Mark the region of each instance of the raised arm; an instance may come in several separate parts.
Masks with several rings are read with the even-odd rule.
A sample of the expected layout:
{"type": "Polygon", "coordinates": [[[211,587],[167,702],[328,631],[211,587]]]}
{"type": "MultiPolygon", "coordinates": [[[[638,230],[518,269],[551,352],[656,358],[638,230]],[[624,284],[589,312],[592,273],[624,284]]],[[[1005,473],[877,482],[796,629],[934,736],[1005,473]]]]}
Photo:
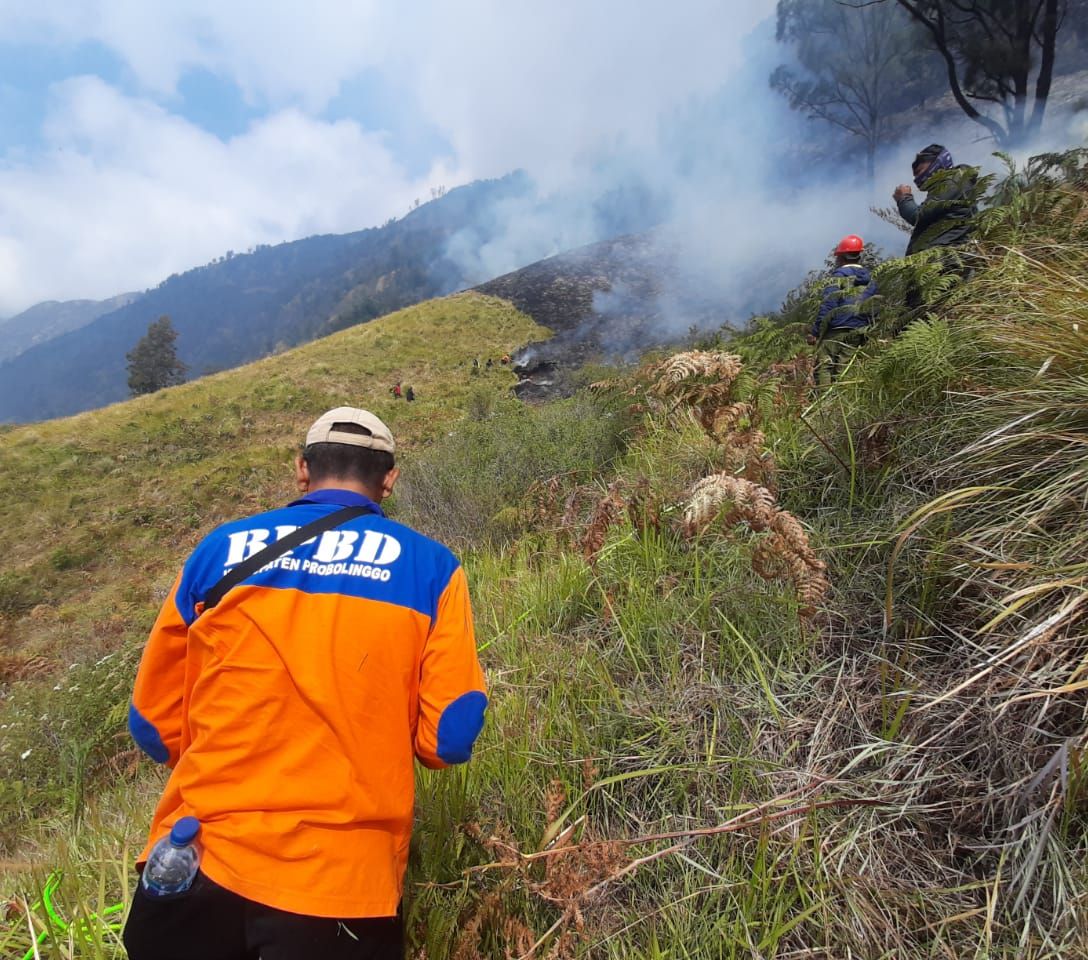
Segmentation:
{"type": "Polygon", "coordinates": [[[909,192],[902,194],[897,191],[896,202],[900,216],[908,223],[913,226],[917,224],[919,217],[919,207],[912,193],[909,192]]]}

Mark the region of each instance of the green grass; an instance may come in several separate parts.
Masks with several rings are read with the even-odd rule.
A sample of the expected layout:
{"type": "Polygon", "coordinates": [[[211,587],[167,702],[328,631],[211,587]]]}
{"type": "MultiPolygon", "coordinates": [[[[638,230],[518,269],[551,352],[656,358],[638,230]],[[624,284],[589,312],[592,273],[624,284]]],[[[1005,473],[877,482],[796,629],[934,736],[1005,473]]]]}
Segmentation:
{"type": "Polygon", "coordinates": [[[502,301],[467,294],[420,305],[242,368],[72,418],[10,429],[0,436],[0,494],[10,506],[0,536],[5,563],[0,579],[0,636],[6,647],[24,657],[47,656],[66,666],[73,652],[97,657],[115,648],[118,628],[128,636],[142,636],[147,621],[133,617],[134,609],[150,611],[167,587],[175,562],[213,525],[238,514],[276,504],[291,494],[289,468],[305,428],[317,413],[335,404],[364,405],[389,421],[408,463],[419,446],[443,434],[481,392],[499,397],[513,385],[513,375],[500,367],[471,376],[470,358],[501,353],[541,333],[539,328],[502,301]],[[388,387],[397,380],[413,384],[420,399],[411,404],[391,398],[388,387]]]}
{"type": "MultiPolygon", "coordinates": [[[[366,400],[408,438],[401,516],[458,544],[467,567],[491,698],[488,723],[471,764],[451,771],[421,772],[405,909],[413,955],[433,960],[479,957],[708,958],[1054,958],[1084,955],[1088,848],[1085,761],[1085,507],[1086,213],[1088,201],[1076,179],[1039,181],[984,218],[976,274],[967,285],[944,284],[931,313],[898,338],[877,336],[836,388],[817,397],[764,369],[796,350],[787,324],[766,323],[738,345],[782,506],[794,514],[827,567],[831,588],[816,617],[804,617],[792,582],[756,573],[765,533],[718,520],[693,536],[683,522],[692,483],[738,464],[730,439],[708,435],[684,403],[663,402],[644,373],[566,402],[528,408],[507,402],[503,371],[474,377],[456,362],[535,335],[502,303],[455,300],[479,316],[427,390],[434,408],[395,406],[382,392],[402,371],[386,364],[366,400]]],[[[50,873],[62,870],[65,916],[87,918],[124,899],[159,779],[127,751],[117,715],[139,640],[176,564],[212,521],[282,500],[281,470],[312,409],[340,399],[312,393],[315,369],[341,389],[383,335],[424,360],[438,301],[266,362],[283,364],[255,413],[263,365],[78,419],[0,433],[7,493],[26,485],[29,509],[15,520],[30,542],[0,581],[8,671],[48,675],[6,686],[3,783],[9,828],[0,889],[14,895],[0,954],[20,955],[30,944],[25,917],[50,873]],[[40,716],[62,716],[80,736],[42,741],[40,716]],[[81,666],[54,670],[74,632],[81,666]],[[205,438],[212,429],[246,451],[232,458],[205,438]],[[110,559],[94,559],[98,539],[113,537],[110,559]],[[81,511],[80,525],[64,524],[65,509],[81,511]]],[[[88,924],[86,942],[58,936],[42,954],[56,958],[120,956],[113,931],[88,924]]],[[[909,266],[896,260],[881,268],[891,291],[909,266]]]]}

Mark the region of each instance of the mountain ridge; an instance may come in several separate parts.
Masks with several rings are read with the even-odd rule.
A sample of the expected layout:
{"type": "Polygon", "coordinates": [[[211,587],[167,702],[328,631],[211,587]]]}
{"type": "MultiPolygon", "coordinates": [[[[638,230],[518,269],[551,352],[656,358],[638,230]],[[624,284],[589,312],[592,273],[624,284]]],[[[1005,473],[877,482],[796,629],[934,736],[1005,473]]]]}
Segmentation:
{"type": "Polygon", "coordinates": [[[469,222],[487,225],[487,209],[527,190],[526,177],[513,173],[501,179],[476,182],[453,190],[395,221],[347,234],[319,235],[224,258],[167,279],[132,302],[0,363],[0,422],[28,422],[72,414],[120,400],[126,396],[125,355],[157,317],[169,315],[178,334],[178,353],[194,377],[230,368],[468,285],[461,267],[446,255],[446,242],[469,222]]]}
{"type": "Polygon", "coordinates": [[[26,350],[93,322],[97,318],[129,304],[142,295],[135,292],[126,292],[102,300],[80,299],[63,301],[49,300],[40,302],[0,322],[0,362],[13,358],[26,350]]]}

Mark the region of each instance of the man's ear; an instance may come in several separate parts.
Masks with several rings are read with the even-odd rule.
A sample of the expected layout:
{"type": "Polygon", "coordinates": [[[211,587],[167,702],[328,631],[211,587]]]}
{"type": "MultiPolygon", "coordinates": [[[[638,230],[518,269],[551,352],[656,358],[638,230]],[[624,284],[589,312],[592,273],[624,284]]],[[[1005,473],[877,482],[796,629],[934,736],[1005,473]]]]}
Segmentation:
{"type": "Polygon", "coordinates": [[[400,470],[395,467],[388,471],[383,478],[381,486],[381,499],[383,500],[389,497],[399,476],[400,470]]]}
{"type": "Polygon", "coordinates": [[[308,465],[301,455],[295,457],[295,477],[298,490],[303,493],[308,492],[310,484],[310,477],[308,465]]]}

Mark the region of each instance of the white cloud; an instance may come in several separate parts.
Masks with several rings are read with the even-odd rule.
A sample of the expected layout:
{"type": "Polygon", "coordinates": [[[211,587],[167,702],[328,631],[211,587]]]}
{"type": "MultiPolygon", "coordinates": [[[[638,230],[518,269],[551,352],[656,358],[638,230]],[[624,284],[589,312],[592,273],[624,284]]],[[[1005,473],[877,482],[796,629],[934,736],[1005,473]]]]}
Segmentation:
{"type": "Polygon", "coordinates": [[[125,97],[96,78],[86,77],[65,82],[54,91],[54,104],[45,125],[47,149],[33,164],[10,162],[0,168],[0,257],[9,268],[0,272],[0,311],[12,312],[43,298],[106,297],[122,290],[150,286],[174,271],[200,264],[230,249],[277,242],[319,232],[346,232],[404,212],[412,198],[424,192],[424,184],[408,178],[391,156],[380,134],[367,133],[352,121],[322,122],[288,108],[255,123],[245,134],[224,142],[149,101],[125,97]]]}
{"type": "MultiPolygon", "coordinates": [[[[22,2],[0,0],[0,28],[7,40],[60,50],[90,40],[107,46],[125,65],[128,96],[91,76],[59,84],[42,127],[46,150],[13,150],[0,161],[0,259],[14,267],[0,274],[0,314],[43,298],[96,297],[145,286],[232,248],[364,227],[401,213],[430,187],[527,168],[546,190],[581,186],[578,202],[614,176],[629,155],[631,169],[641,177],[671,177],[674,160],[662,131],[663,117],[716,91],[741,61],[745,34],[774,11],[773,0],[743,4],[713,0],[560,0],[546,5],[508,0],[408,0],[394,5],[373,0],[161,0],[106,0],[22,2]],[[402,113],[446,134],[455,156],[423,177],[409,177],[380,134],[352,121],[326,122],[319,114],[347,82],[368,68],[385,76],[388,89],[407,91],[402,113]],[[267,111],[247,131],[224,142],[170,111],[182,76],[197,67],[236,82],[249,101],[267,111]]],[[[592,225],[570,206],[553,242],[578,242],[592,225]]],[[[511,233],[509,250],[495,252],[500,263],[530,255],[538,241],[528,223],[521,242],[511,233]]]]}
{"type": "Polygon", "coordinates": [[[483,146],[515,145],[499,163],[515,162],[516,145],[575,151],[615,133],[648,132],[660,110],[714,88],[739,60],[744,35],[774,12],[775,0],[749,2],[634,0],[561,0],[548,4],[511,0],[409,0],[393,5],[374,0],[193,0],[85,0],[78,2],[0,0],[0,26],[7,40],[71,45],[92,39],[115,51],[146,90],[159,95],[172,94],[186,69],[203,68],[235,80],[251,100],[276,107],[292,103],[317,112],[335,96],[341,84],[369,66],[397,73],[405,84],[419,89],[430,119],[444,124],[468,156],[483,146]]]}
{"type": "Polygon", "coordinates": [[[322,108],[337,92],[341,82],[373,62],[383,45],[377,29],[379,0],[186,0],[49,0],[31,5],[21,0],[0,0],[0,28],[8,42],[29,42],[72,46],[85,41],[97,41],[110,49],[129,67],[138,83],[149,92],[164,96],[173,92],[187,69],[202,68],[234,79],[252,101],[277,106],[294,103],[310,111],[322,108]]]}

